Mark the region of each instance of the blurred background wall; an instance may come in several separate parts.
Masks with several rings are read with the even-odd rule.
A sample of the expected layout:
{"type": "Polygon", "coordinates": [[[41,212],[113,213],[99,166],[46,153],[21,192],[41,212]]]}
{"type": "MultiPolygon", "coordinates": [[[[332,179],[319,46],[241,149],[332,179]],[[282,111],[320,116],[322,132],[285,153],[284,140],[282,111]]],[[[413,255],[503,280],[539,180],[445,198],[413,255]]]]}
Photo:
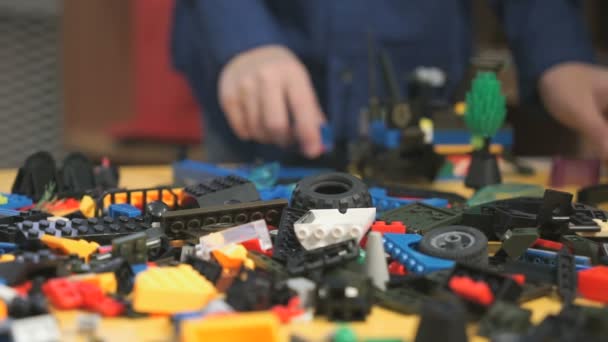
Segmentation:
{"type": "MultiPolygon", "coordinates": [[[[172,70],[169,60],[169,30],[173,0],[0,0],[0,155],[0,167],[18,166],[27,154],[43,148],[52,152],[59,158],[65,151],[80,150],[94,158],[105,156],[123,164],[160,163],[172,161],[188,147],[189,157],[202,158],[199,111],[184,81],[172,70]]],[[[518,106],[514,74],[512,70],[503,78],[512,108],[510,115],[515,127],[516,152],[530,154],[573,153],[576,142],[573,135],[555,123],[528,114],[535,109],[518,106]],[[537,129],[571,137],[555,145],[538,139],[537,129]]],[[[478,45],[483,53],[507,53],[505,39],[485,0],[473,0],[478,45]]],[[[606,60],[608,43],[608,2],[599,0],[585,1],[587,20],[601,60],[606,60]]]]}

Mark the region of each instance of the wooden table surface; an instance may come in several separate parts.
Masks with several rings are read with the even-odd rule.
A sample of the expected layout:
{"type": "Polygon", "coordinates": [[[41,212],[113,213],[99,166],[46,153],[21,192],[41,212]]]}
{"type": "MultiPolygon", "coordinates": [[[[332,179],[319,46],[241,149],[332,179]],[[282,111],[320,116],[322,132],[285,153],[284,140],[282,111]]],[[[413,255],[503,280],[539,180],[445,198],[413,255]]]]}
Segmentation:
{"type": "MultiPolygon", "coordinates": [[[[98,331],[100,337],[107,341],[170,341],[176,339],[172,334],[172,329],[167,319],[157,317],[141,319],[104,319],[98,331]]],[[[359,337],[365,338],[398,337],[410,340],[414,339],[419,319],[415,316],[404,316],[375,306],[365,322],[349,324],[355,331],[359,337]]],[[[121,169],[121,186],[133,188],[138,188],[171,183],[171,169],[167,166],[155,167],[126,167],[121,169]]],[[[299,322],[291,324],[282,328],[283,335],[291,332],[315,341],[320,340],[330,335],[337,325],[322,319],[315,319],[311,322],[299,322]]],[[[524,307],[533,310],[532,321],[536,324],[543,320],[546,315],[558,312],[561,308],[561,302],[556,298],[547,298],[527,302],[524,307]]],[[[70,341],[84,341],[84,338],[76,333],[76,319],[80,313],[76,311],[69,312],[56,312],[65,340],[70,341]]],[[[547,168],[547,163],[535,163],[537,173],[533,176],[525,177],[502,173],[506,182],[515,182],[544,185],[548,183],[547,168]]],[[[471,191],[465,188],[460,181],[443,181],[435,184],[431,187],[439,190],[455,192],[467,196],[471,196],[471,191]]],[[[8,192],[16,174],[14,170],[0,170],[0,191],[8,192]]],[[[476,327],[471,326],[469,330],[470,337],[474,335],[476,327]]],[[[486,338],[476,337],[470,341],[486,341],[486,338]]],[[[566,188],[565,191],[574,191],[574,188],[566,188]]],[[[578,300],[582,303],[590,303],[583,300],[578,300]]]]}

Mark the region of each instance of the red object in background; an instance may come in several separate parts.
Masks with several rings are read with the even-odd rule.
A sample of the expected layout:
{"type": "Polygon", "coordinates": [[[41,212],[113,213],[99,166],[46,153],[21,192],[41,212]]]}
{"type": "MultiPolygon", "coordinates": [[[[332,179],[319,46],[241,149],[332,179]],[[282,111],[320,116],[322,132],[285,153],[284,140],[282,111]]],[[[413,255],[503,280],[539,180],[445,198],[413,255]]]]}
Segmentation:
{"type": "MultiPolygon", "coordinates": [[[[384,221],[375,221],[371,227],[371,231],[379,232],[383,234],[385,233],[406,234],[406,226],[402,222],[398,221],[394,221],[388,224],[384,221]]],[[[365,248],[366,247],[367,237],[367,233],[360,242],[360,247],[365,248]]]]}
{"type": "Polygon", "coordinates": [[[607,304],[608,302],[608,266],[597,266],[586,270],[578,271],[578,291],[584,298],[601,302],[607,304]]]}
{"type": "Polygon", "coordinates": [[[123,140],[148,140],[188,145],[201,143],[202,130],[200,110],[185,79],[173,69],[170,56],[170,37],[172,13],[175,0],[132,0],[133,30],[133,44],[134,116],[126,122],[111,127],[110,133],[113,137],[123,140]]]}
{"type": "Polygon", "coordinates": [[[473,302],[486,306],[490,305],[494,300],[494,296],[488,284],[482,281],[477,281],[465,276],[453,276],[449,282],[449,287],[453,292],[461,297],[473,302]]]}

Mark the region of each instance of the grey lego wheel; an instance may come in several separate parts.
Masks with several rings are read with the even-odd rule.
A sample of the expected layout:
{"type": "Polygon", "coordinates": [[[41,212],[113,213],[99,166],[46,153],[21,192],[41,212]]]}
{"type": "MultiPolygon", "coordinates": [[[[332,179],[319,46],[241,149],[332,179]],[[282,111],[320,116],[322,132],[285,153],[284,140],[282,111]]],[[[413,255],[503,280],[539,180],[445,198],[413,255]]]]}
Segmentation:
{"type": "Polygon", "coordinates": [[[344,211],[348,208],[367,208],[372,206],[371,196],[366,185],[359,179],[349,174],[345,173],[333,172],[307,177],[298,182],[291,197],[291,207],[304,210],[317,209],[337,209],[344,211]]]}
{"type": "Polygon", "coordinates": [[[483,266],[487,265],[488,259],[487,250],[488,252],[488,240],[484,233],[475,228],[466,226],[446,226],[434,229],[426,233],[420,243],[418,248],[420,252],[428,255],[460,262],[472,265],[483,266]]]}

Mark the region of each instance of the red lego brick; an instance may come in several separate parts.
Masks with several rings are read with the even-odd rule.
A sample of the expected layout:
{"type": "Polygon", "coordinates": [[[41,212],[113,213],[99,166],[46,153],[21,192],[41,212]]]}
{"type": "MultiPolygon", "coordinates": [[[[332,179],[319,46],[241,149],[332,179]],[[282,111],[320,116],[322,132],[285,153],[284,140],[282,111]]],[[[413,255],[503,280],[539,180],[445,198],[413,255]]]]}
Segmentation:
{"type": "Polygon", "coordinates": [[[562,249],[564,244],[557,242],[540,238],[536,240],[532,246],[532,247],[537,248],[551,250],[558,251],[562,249]]]}
{"type": "Polygon", "coordinates": [[[398,221],[394,221],[389,224],[383,221],[376,221],[372,226],[371,231],[374,231],[382,233],[388,233],[405,234],[407,230],[405,225],[402,222],[398,221]]]}
{"type": "Polygon", "coordinates": [[[32,285],[31,281],[28,281],[16,286],[11,287],[18,293],[22,296],[27,296],[32,286],[32,285]]]}
{"type": "Polygon", "coordinates": [[[578,291],[584,298],[604,303],[608,303],[608,266],[597,266],[592,268],[578,272],[578,291]]]}
{"type": "Polygon", "coordinates": [[[518,284],[521,286],[523,286],[525,283],[526,278],[524,274],[510,274],[512,275],[507,275],[512,279],[518,284]]]}
{"type": "Polygon", "coordinates": [[[255,239],[248,240],[241,243],[248,251],[255,251],[266,255],[272,257],[273,253],[272,254],[272,249],[266,250],[262,250],[261,246],[260,245],[259,239],[255,238],[255,239]]]}
{"type": "Polygon", "coordinates": [[[105,317],[113,317],[120,316],[125,310],[125,305],[122,303],[116,300],[106,296],[101,301],[101,302],[96,305],[94,311],[100,314],[105,317]]]}
{"type": "Polygon", "coordinates": [[[393,275],[405,275],[408,273],[407,272],[404,266],[398,262],[396,261],[392,261],[388,266],[389,273],[393,275]]]}
{"type": "Polygon", "coordinates": [[[492,304],[494,300],[494,296],[488,284],[482,281],[477,281],[465,276],[453,276],[449,282],[449,286],[452,291],[461,297],[473,302],[486,306],[492,304]]]}
{"type": "Polygon", "coordinates": [[[83,304],[84,300],[79,289],[77,284],[66,279],[60,278],[48,280],[42,287],[42,289],[47,298],[53,306],[59,309],[75,309],[81,307],[83,304]]]}
{"type": "Polygon", "coordinates": [[[82,305],[81,307],[88,310],[95,311],[97,306],[105,297],[100,287],[93,283],[89,282],[77,282],[76,285],[83,299],[82,305]]]}

